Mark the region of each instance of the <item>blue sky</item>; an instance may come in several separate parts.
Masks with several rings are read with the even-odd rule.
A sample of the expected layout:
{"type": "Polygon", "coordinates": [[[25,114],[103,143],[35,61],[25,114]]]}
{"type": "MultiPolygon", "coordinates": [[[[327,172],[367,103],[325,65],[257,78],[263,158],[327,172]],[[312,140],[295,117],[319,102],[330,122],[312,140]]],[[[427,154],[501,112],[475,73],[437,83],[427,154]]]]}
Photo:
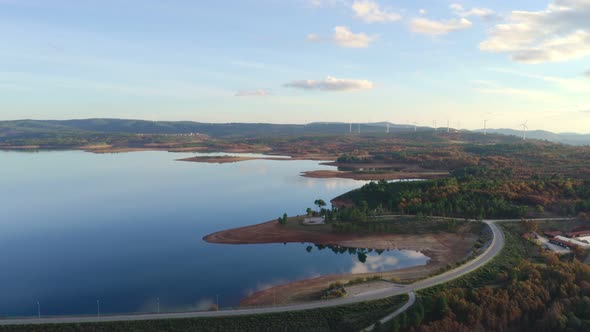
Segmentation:
{"type": "Polygon", "coordinates": [[[517,128],[519,123],[527,121],[529,128],[590,133],[590,0],[453,1],[296,0],[185,1],[177,0],[99,0],[0,0],[0,119],[56,119],[102,117],[135,118],[155,120],[190,120],[208,122],[254,122],[299,123],[317,121],[389,121],[397,123],[441,124],[470,129],[482,127],[485,118],[491,127],[517,128]]]}

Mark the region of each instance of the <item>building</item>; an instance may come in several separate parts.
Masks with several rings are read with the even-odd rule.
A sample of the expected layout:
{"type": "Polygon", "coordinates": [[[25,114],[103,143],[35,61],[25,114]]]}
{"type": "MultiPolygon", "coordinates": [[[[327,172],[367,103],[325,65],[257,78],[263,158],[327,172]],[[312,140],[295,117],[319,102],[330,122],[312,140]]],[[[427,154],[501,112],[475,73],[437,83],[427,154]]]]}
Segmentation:
{"type": "Polygon", "coordinates": [[[550,243],[566,248],[570,249],[573,245],[570,243],[566,241],[562,240],[559,239],[554,237],[549,240],[550,243]]]}
{"type": "Polygon", "coordinates": [[[562,235],[562,232],[560,231],[544,231],[543,234],[548,237],[551,238],[556,237],[554,236],[562,235]]]}
{"type": "MultiPolygon", "coordinates": [[[[557,236],[553,238],[552,237],[551,241],[556,240],[560,240],[558,241],[564,242],[568,244],[568,247],[577,246],[587,249],[588,248],[590,248],[590,244],[576,240],[576,239],[569,238],[561,236],[557,236]]],[[[554,243],[560,245],[562,244],[554,243]]]]}
{"type": "Polygon", "coordinates": [[[565,233],[565,236],[571,238],[577,237],[581,237],[590,236],[590,230],[583,230],[579,231],[569,232],[565,233]]]}
{"type": "Polygon", "coordinates": [[[523,236],[522,237],[527,240],[536,239],[536,235],[533,233],[525,233],[521,235],[523,236]]]}

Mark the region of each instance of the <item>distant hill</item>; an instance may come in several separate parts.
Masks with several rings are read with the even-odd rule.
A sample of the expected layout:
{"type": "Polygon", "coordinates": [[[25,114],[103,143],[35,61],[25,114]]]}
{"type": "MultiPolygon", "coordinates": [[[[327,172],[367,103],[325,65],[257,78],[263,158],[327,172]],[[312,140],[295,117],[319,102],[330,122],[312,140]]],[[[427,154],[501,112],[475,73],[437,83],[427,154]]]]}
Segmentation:
{"type": "MultiPolygon", "coordinates": [[[[13,139],[43,138],[68,135],[117,134],[181,134],[196,133],[203,134],[213,137],[245,137],[268,136],[281,136],[315,134],[313,135],[348,133],[348,131],[366,133],[385,133],[389,124],[389,133],[411,132],[415,130],[422,132],[434,130],[430,127],[415,127],[411,125],[403,125],[384,122],[356,124],[333,122],[319,122],[304,124],[227,123],[222,124],[206,123],[187,121],[157,121],[118,119],[78,119],[74,120],[28,120],[0,121],[0,140],[13,139]]],[[[590,134],[562,133],[558,134],[546,131],[537,130],[527,132],[527,138],[543,140],[573,145],[590,145],[590,134]]],[[[523,132],[510,129],[487,129],[489,133],[521,137],[523,132]]],[[[484,130],[476,130],[475,133],[480,133],[484,130]]],[[[438,130],[444,131],[445,127],[438,130]]]]}
{"type": "MultiPolygon", "coordinates": [[[[57,132],[81,133],[156,134],[175,134],[198,133],[215,137],[287,135],[304,134],[308,133],[319,134],[328,134],[347,133],[351,130],[356,133],[360,129],[361,133],[374,132],[385,132],[385,124],[357,124],[351,125],[346,123],[321,122],[306,124],[276,124],[254,123],[229,123],[219,124],[182,121],[157,121],[114,119],[82,119],[78,120],[28,120],[0,121],[0,137],[20,138],[41,137],[57,132]]],[[[390,124],[390,132],[399,131],[409,131],[411,127],[407,126],[390,124]]]]}
{"type": "MultiPolygon", "coordinates": [[[[590,134],[564,133],[555,133],[547,131],[541,130],[526,131],[526,136],[527,138],[543,140],[560,143],[572,145],[590,145],[590,134]]],[[[522,131],[510,129],[487,129],[487,133],[495,133],[505,135],[513,136],[522,137],[523,133],[522,131]]],[[[476,132],[483,132],[483,129],[480,129],[476,132]]]]}

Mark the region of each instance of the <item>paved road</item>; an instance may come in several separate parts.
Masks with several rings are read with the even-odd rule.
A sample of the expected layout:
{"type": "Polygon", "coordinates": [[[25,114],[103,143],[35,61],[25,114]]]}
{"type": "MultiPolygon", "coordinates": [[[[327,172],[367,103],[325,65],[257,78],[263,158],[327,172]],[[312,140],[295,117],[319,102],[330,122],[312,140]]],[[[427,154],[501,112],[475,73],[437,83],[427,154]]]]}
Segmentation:
{"type": "MultiPolygon", "coordinates": [[[[249,308],[229,310],[198,312],[160,313],[99,316],[70,316],[10,319],[0,319],[0,325],[29,324],[70,323],[105,322],[165,319],[213,317],[247,315],[293,311],[315,309],[375,300],[409,293],[421,289],[447,282],[475,270],[484,265],[499,253],[504,244],[504,236],[495,223],[501,220],[487,220],[486,222],[490,227],[493,233],[492,241],[483,254],[459,267],[428,279],[422,280],[410,285],[392,287],[365,293],[352,297],[347,297],[326,301],[321,301],[281,306],[257,308],[249,308]]],[[[521,220],[508,220],[512,222],[521,220]]]]}
{"type": "MultiPolygon", "coordinates": [[[[416,296],[414,292],[413,291],[409,293],[408,294],[409,298],[407,303],[406,303],[401,307],[395,311],[391,314],[381,319],[379,323],[384,324],[388,322],[407,310],[408,309],[414,304],[416,300],[416,296]]],[[[374,324],[360,331],[362,332],[366,332],[371,331],[375,328],[375,324],[374,324]]]]}

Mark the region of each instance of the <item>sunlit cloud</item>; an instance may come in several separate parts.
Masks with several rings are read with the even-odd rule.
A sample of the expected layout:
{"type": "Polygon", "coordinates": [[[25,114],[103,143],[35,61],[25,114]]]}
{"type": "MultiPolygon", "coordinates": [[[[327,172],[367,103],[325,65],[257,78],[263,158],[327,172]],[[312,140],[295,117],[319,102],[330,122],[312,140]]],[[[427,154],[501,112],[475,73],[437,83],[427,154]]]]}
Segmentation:
{"type": "Polygon", "coordinates": [[[590,0],[556,0],[543,11],[513,11],[504,22],[491,29],[487,39],[480,43],[480,49],[487,52],[506,53],[510,55],[512,60],[516,62],[529,63],[556,62],[582,58],[590,55],[590,0]]]}
{"type": "Polygon", "coordinates": [[[447,34],[451,32],[470,28],[472,26],[472,22],[465,18],[454,19],[444,20],[432,20],[424,18],[416,18],[411,21],[410,26],[411,31],[418,33],[432,35],[434,36],[447,34]]]}
{"type": "Polygon", "coordinates": [[[322,37],[316,34],[312,34],[308,35],[307,40],[313,42],[331,42],[341,47],[346,48],[366,48],[373,42],[378,38],[375,36],[370,36],[364,33],[354,33],[348,28],[344,26],[338,26],[334,28],[334,32],[332,36],[328,37],[322,37]]]}
{"type": "Polygon", "coordinates": [[[323,80],[303,80],[293,81],[286,84],[283,86],[305,90],[332,91],[354,91],[372,89],[374,88],[374,83],[368,80],[342,79],[329,76],[323,80]]]}
{"type": "Polygon", "coordinates": [[[390,10],[385,10],[381,8],[379,4],[374,1],[366,0],[357,0],[352,4],[352,8],[356,15],[356,17],[367,23],[377,23],[392,22],[400,20],[403,17],[399,14],[390,10]]]}
{"type": "Polygon", "coordinates": [[[490,19],[496,17],[496,11],[486,8],[477,8],[477,7],[467,10],[461,5],[456,3],[450,5],[451,10],[457,15],[461,17],[468,17],[475,16],[484,19],[490,19]]]}

